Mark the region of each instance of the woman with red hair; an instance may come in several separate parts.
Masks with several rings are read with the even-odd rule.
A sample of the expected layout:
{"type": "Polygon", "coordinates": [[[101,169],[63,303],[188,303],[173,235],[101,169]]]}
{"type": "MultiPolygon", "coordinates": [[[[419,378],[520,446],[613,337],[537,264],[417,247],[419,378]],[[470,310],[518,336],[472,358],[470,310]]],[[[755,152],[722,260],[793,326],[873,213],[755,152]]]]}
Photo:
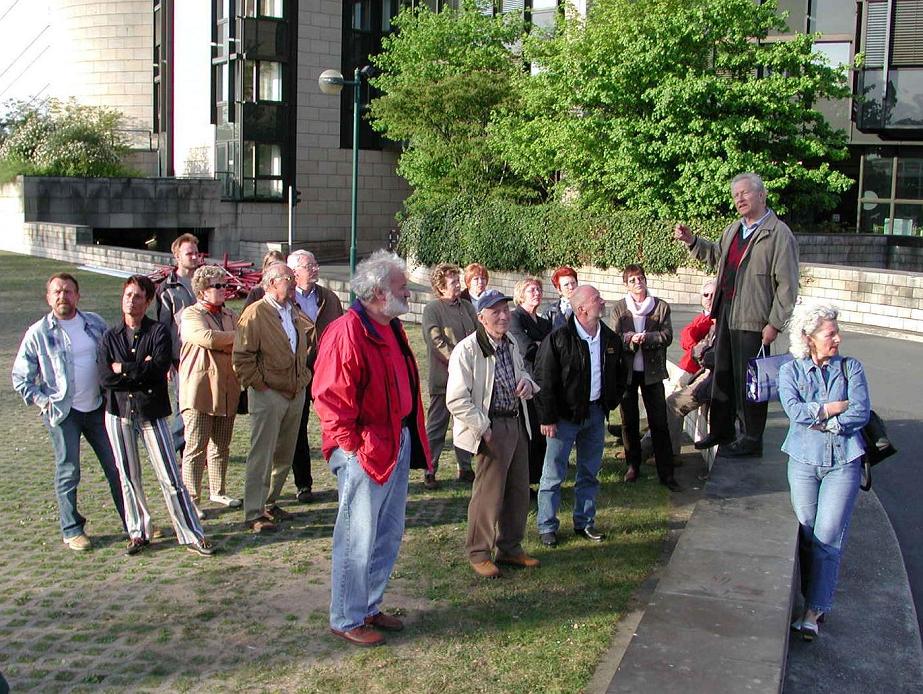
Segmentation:
{"type": "Polygon", "coordinates": [[[551,321],[553,330],[564,325],[572,313],[570,299],[574,291],[579,285],[576,271],[568,266],[560,266],[554,272],[551,278],[552,284],[559,293],[559,299],[545,311],[544,317],[551,321]]]}
{"type": "Polygon", "coordinates": [[[489,273],[486,267],[478,263],[471,263],[465,267],[463,276],[465,287],[461,294],[461,298],[473,303],[486,291],[489,279],[489,273]]]}

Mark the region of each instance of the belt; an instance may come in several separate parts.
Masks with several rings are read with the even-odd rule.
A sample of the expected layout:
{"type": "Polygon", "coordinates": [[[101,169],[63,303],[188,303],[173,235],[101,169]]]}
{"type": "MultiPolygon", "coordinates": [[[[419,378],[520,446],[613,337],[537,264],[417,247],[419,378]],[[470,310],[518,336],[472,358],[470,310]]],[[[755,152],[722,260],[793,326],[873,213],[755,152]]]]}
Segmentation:
{"type": "Polygon", "coordinates": [[[497,418],[515,418],[519,416],[519,410],[505,411],[498,411],[490,412],[488,416],[492,419],[497,418]]]}

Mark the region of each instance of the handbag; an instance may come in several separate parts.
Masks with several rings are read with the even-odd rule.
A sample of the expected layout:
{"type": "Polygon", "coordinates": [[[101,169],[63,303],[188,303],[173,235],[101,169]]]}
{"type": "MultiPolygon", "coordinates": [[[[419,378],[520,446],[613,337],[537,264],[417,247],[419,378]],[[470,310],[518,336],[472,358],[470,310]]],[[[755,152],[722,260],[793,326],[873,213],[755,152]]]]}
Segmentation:
{"type": "Polygon", "coordinates": [[[794,359],[789,353],[772,356],[766,355],[766,345],[762,345],[757,356],[748,360],[746,379],[746,397],[749,402],[767,402],[778,398],[778,389],[779,371],[783,365],[794,359]]]}
{"type": "Polygon", "coordinates": [[[865,445],[865,454],[863,458],[863,481],[860,486],[863,491],[871,490],[872,482],[871,468],[897,452],[895,448],[888,437],[885,423],[875,411],[871,409],[868,423],[862,428],[862,434],[865,445]]]}
{"type": "MultiPolygon", "coordinates": [[[[871,468],[897,452],[895,448],[888,437],[886,426],[883,420],[874,410],[870,410],[869,420],[863,427],[861,432],[865,446],[865,453],[862,459],[863,469],[863,480],[859,488],[865,491],[871,490],[872,484],[871,468]]],[[[845,368],[845,364],[848,358],[844,358],[841,362],[841,372],[848,385],[848,378],[845,368]]]]}

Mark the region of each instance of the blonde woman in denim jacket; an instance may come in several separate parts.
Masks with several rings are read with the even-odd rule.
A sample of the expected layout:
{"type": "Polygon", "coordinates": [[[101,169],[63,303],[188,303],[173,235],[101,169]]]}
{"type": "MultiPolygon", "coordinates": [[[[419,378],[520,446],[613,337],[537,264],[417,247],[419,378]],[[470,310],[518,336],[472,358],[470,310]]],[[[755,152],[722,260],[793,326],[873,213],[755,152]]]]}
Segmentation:
{"type": "Polygon", "coordinates": [[[790,427],[781,450],[789,455],[788,474],[792,504],[800,525],[799,555],[805,610],[803,616],[791,625],[810,641],[818,635],[818,624],[830,609],[849,523],[860,484],[864,446],[861,430],[869,419],[870,405],[868,389],[863,367],[856,359],[839,356],[840,338],[837,322],[838,311],[832,305],[798,305],[790,324],[791,352],[796,359],[782,366],[779,376],[779,392],[782,405],[790,420],[790,427]]]}

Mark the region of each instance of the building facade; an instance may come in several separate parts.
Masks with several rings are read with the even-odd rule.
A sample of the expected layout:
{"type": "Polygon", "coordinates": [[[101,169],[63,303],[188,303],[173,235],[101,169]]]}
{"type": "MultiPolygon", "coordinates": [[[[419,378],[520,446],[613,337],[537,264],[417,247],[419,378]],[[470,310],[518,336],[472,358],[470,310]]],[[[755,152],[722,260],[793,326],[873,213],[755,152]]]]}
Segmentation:
{"type": "MultiPolygon", "coordinates": [[[[350,234],[352,97],[348,87],[340,100],[320,93],[316,79],[325,68],[336,68],[349,75],[377,49],[399,7],[396,0],[117,0],[37,0],[13,4],[0,19],[0,101],[14,98],[35,103],[53,97],[119,109],[125,117],[126,134],[133,148],[129,165],[145,177],[175,179],[179,205],[199,214],[194,223],[181,229],[158,228],[146,236],[160,246],[173,232],[194,231],[213,255],[257,258],[270,246],[284,245],[289,231],[289,193],[293,200],[293,246],[319,249],[325,258],[345,257],[350,234]],[[188,197],[201,194],[201,179],[212,179],[218,190],[200,202],[188,197]],[[182,189],[186,179],[197,179],[197,185],[182,189]]],[[[361,254],[386,244],[398,210],[409,191],[395,171],[398,147],[383,140],[363,121],[360,142],[358,241],[361,254]]],[[[119,239],[119,230],[98,228],[97,236],[109,243],[119,239]]],[[[137,244],[146,228],[124,235],[125,245],[137,244]]],[[[369,87],[363,84],[363,104],[368,103],[369,87]]],[[[83,223],[70,213],[68,223],[83,223]]]]}

